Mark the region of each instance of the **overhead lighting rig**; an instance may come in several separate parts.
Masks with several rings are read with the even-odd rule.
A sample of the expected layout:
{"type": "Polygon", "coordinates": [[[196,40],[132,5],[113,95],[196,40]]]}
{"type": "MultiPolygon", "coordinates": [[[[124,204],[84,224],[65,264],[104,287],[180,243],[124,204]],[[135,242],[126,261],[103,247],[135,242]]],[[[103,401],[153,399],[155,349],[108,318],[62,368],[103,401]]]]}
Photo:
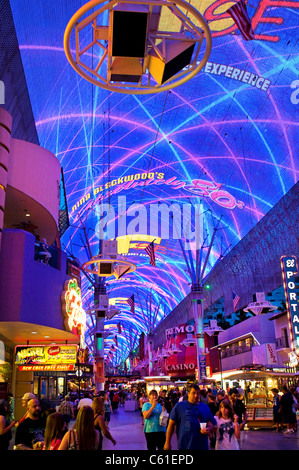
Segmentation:
{"type": "Polygon", "coordinates": [[[86,80],[104,89],[121,93],[136,94],[147,94],[165,91],[185,83],[196,75],[204,66],[210,55],[212,42],[210,29],[201,14],[185,0],[112,0],[108,2],[101,0],[91,0],[77,11],[68,23],[64,37],[64,47],[67,58],[74,69],[86,80]],[[205,40],[205,49],[202,54],[200,50],[205,40]]]}
{"type": "Polygon", "coordinates": [[[264,314],[268,313],[277,309],[277,306],[274,305],[265,299],[265,293],[263,292],[258,292],[253,295],[253,302],[250,302],[246,308],[245,307],[243,311],[251,313],[256,316],[257,315],[264,314]]]}
{"type": "Polygon", "coordinates": [[[190,346],[194,346],[195,344],[195,340],[196,342],[194,335],[190,334],[187,334],[186,339],[183,340],[180,344],[186,347],[190,346]]]}
{"type": "Polygon", "coordinates": [[[118,255],[117,248],[117,241],[102,241],[102,252],[98,255],[93,257],[88,261],[83,264],[84,271],[90,274],[95,274],[101,277],[109,277],[113,276],[117,279],[136,270],[136,265],[135,265],[123,257],[118,255]]]}

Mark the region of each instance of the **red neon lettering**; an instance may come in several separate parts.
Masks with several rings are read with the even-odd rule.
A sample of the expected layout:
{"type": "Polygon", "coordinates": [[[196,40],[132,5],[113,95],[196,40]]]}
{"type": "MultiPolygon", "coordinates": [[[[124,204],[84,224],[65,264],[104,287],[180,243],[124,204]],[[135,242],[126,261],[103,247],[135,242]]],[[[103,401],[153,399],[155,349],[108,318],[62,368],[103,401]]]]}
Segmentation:
{"type": "Polygon", "coordinates": [[[255,33],[255,38],[259,40],[265,40],[273,42],[278,42],[280,38],[278,36],[264,35],[260,35],[256,33],[256,29],[259,23],[273,23],[279,25],[283,23],[284,19],[281,17],[263,17],[265,10],[269,7],[298,8],[299,6],[298,2],[291,1],[273,0],[261,0],[259,5],[251,21],[253,29],[255,33]]]}
{"type": "Polygon", "coordinates": [[[219,190],[220,191],[216,191],[212,192],[210,196],[213,201],[217,203],[221,206],[223,207],[232,209],[236,207],[236,202],[234,197],[230,195],[227,191],[219,190]]]}
{"type": "MultiPolygon", "coordinates": [[[[281,25],[284,21],[284,17],[269,17],[263,16],[267,8],[299,8],[299,5],[297,1],[269,0],[261,0],[251,20],[252,25],[255,35],[255,39],[273,42],[278,42],[280,38],[276,35],[260,34],[257,33],[257,29],[260,23],[281,25]]],[[[227,0],[217,0],[208,7],[204,13],[205,18],[211,28],[213,37],[221,36],[232,33],[238,29],[234,22],[234,24],[227,28],[219,31],[213,31],[213,26],[211,23],[215,21],[224,20],[231,17],[225,12],[219,15],[216,10],[227,2],[229,4],[227,9],[231,6],[231,2],[227,0]]]]}
{"type": "Polygon", "coordinates": [[[211,192],[219,189],[222,185],[218,183],[215,183],[198,179],[194,179],[196,180],[192,180],[192,185],[187,185],[186,184],[185,189],[200,196],[210,196],[211,192]]]}

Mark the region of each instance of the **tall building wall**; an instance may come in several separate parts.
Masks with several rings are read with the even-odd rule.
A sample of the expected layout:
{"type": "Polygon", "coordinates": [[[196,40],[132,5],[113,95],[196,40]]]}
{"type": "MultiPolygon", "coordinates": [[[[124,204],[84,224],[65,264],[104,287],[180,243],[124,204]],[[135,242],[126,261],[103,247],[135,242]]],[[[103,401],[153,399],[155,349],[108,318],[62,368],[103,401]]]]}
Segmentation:
{"type": "Polygon", "coordinates": [[[0,79],[4,86],[4,101],[1,92],[0,106],[8,111],[12,117],[12,137],[18,139],[37,144],[39,144],[39,141],[36,129],[24,71],[15,28],[9,0],[0,0],[0,79]]]}
{"type": "Polygon", "coordinates": [[[298,229],[299,211],[299,181],[289,191],[230,252],[218,264],[206,279],[210,286],[209,293],[206,297],[204,308],[208,307],[222,297],[224,298],[224,311],[226,316],[233,312],[232,290],[240,297],[238,308],[246,307],[252,301],[254,292],[270,292],[282,285],[282,277],[280,259],[281,255],[299,255],[299,233],[298,229]]]}
{"type": "MultiPolygon", "coordinates": [[[[209,290],[204,289],[204,307],[205,313],[204,318],[206,325],[213,312],[221,313],[224,317],[233,313],[232,290],[241,297],[237,309],[245,308],[253,299],[253,294],[257,292],[265,292],[265,294],[275,291],[282,285],[282,275],[280,261],[281,255],[295,255],[299,258],[299,233],[298,229],[299,213],[299,181],[291,189],[260,221],[215,267],[205,281],[211,286],[209,290]]],[[[189,295],[159,324],[154,333],[154,349],[160,347],[165,341],[165,330],[188,322],[193,318],[192,313],[190,296],[189,295]]],[[[272,302],[276,305],[276,299],[272,302]]]]}

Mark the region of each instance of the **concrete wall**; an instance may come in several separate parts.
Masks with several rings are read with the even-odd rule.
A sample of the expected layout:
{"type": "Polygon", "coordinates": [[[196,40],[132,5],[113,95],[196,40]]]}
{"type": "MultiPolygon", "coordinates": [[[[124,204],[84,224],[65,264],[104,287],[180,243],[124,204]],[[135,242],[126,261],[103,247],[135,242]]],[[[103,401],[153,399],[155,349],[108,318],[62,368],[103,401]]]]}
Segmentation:
{"type": "Polygon", "coordinates": [[[11,144],[11,157],[8,175],[8,185],[29,196],[45,208],[53,217],[57,226],[59,213],[59,190],[61,169],[59,161],[51,152],[37,145],[16,139],[12,139],[11,144]]]}

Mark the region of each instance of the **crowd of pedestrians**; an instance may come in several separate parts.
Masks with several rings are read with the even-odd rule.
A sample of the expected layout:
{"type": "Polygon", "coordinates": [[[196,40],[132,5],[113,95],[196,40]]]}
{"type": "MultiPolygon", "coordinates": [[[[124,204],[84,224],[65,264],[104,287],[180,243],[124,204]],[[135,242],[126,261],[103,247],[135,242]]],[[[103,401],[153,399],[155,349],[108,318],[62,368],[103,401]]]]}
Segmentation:
{"type": "Polygon", "coordinates": [[[149,394],[147,403],[144,394],[140,400],[141,411],[144,419],[144,430],[148,450],[171,450],[171,443],[174,432],[177,437],[177,445],[179,450],[236,450],[241,449],[242,433],[247,421],[247,414],[245,405],[237,389],[233,389],[227,394],[216,389],[200,389],[197,384],[191,384],[186,392],[170,392],[166,397],[166,391],[162,390],[159,394],[153,389],[149,394]],[[167,414],[167,426],[161,426],[161,417],[165,418],[167,414]]]}
{"type": "MultiPolygon", "coordinates": [[[[54,410],[40,401],[31,393],[26,393],[22,399],[22,405],[25,409],[23,415],[18,422],[14,418],[13,401],[7,402],[0,400],[0,450],[8,450],[12,436],[12,429],[15,427],[14,450],[101,450],[104,436],[116,446],[116,442],[109,430],[111,413],[116,413],[119,406],[124,406],[125,400],[134,400],[138,403],[147,449],[151,451],[172,450],[172,436],[176,433],[178,450],[238,450],[242,448],[242,436],[248,417],[242,391],[235,387],[226,392],[220,389],[200,389],[197,384],[190,384],[188,390],[161,391],[151,390],[148,395],[144,390],[125,392],[121,390],[101,392],[95,396],[86,391],[82,397],[67,395],[54,410]],[[70,426],[71,419],[75,421],[70,426]]],[[[277,430],[289,434],[297,431],[296,413],[299,401],[299,386],[288,388],[285,384],[280,393],[273,387],[273,418],[277,430]]]]}
{"type": "Polygon", "coordinates": [[[288,388],[285,384],[282,388],[282,396],[279,392],[278,389],[274,388],[272,389],[273,399],[273,412],[274,422],[276,425],[276,430],[281,431],[286,434],[291,434],[297,432],[297,417],[296,413],[299,409],[299,386],[295,387],[295,386],[288,388]]]}
{"type": "MultiPolygon", "coordinates": [[[[15,427],[14,450],[102,450],[103,435],[115,445],[116,443],[106,424],[105,401],[107,401],[107,394],[93,397],[89,392],[85,392],[83,396],[73,399],[68,395],[64,397],[59,406],[52,408],[39,401],[33,393],[26,393],[21,400],[25,410],[24,414],[18,422],[14,420],[9,422],[8,418],[9,414],[8,405],[4,400],[0,400],[0,450],[9,450],[12,437],[12,428],[15,427]],[[69,424],[71,420],[76,420],[69,430],[69,424]]],[[[111,413],[111,404],[108,411],[111,413]]]]}

